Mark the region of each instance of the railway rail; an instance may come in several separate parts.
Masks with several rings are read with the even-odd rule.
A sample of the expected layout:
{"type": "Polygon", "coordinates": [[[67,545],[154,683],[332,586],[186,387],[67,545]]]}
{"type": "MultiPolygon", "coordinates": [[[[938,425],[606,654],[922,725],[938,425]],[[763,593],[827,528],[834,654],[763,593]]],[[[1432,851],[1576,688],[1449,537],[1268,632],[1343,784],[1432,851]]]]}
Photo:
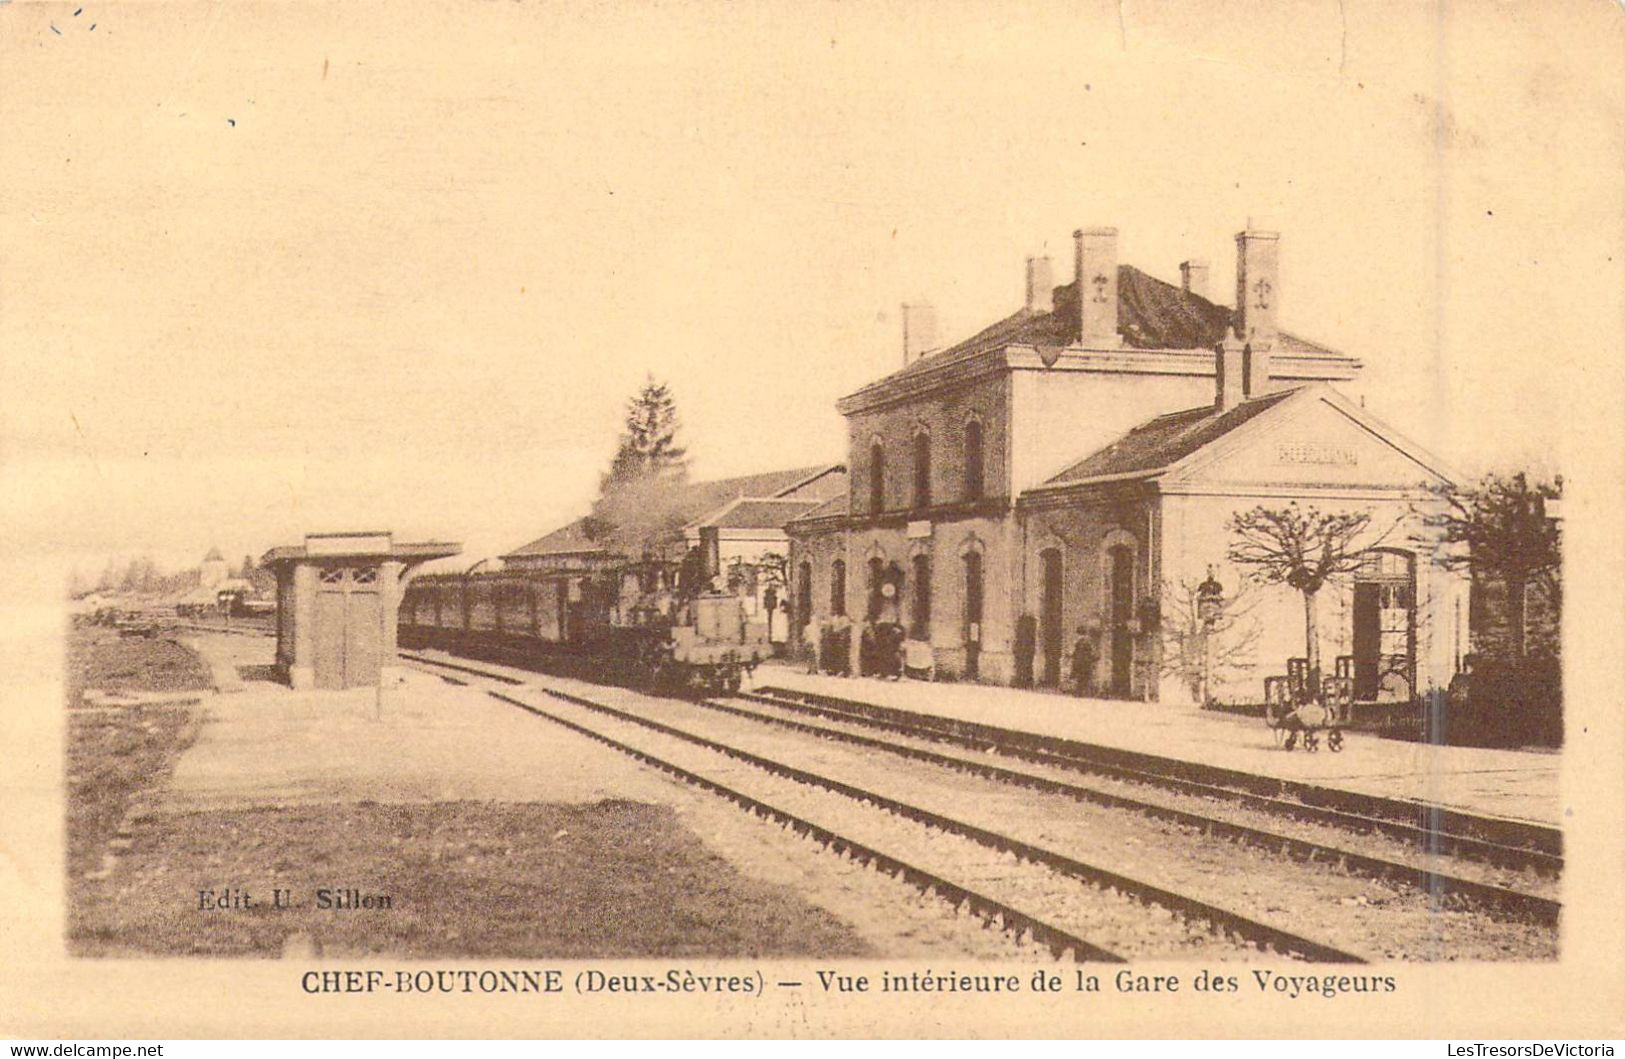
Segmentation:
{"type": "MultiPolygon", "coordinates": [[[[1421,864],[1384,859],[1322,842],[1266,830],[1214,816],[1089,787],[1043,774],[989,762],[983,753],[970,757],[944,753],[908,742],[877,738],[846,726],[820,724],[750,708],[768,696],[748,695],[693,704],[726,715],[877,751],[1111,809],[1128,810],[1154,820],[1164,821],[1201,833],[1263,849],[1302,862],[1333,864],[1352,874],[1391,881],[1426,895],[1432,902],[1448,901],[1489,916],[1555,929],[1562,908],[1558,902],[1542,896],[1441,871],[1429,857],[1421,864]]],[[[477,665],[425,659],[442,670],[459,669],[507,683],[523,683],[523,679],[477,665]]]]}
{"type": "Polygon", "coordinates": [[[1238,804],[1267,813],[1359,832],[1376,832],[1407,843],[1424,852],[1472,859],[1509,868],[1559,876],[1563,867],[1561,831],[1533,823],[1480,816],[1404,800],[1333,789],[1135,752],[866,703],[767,686],[737,697],[794,712],[963,747],[972,750],[1238,804]]]}
{"type": "MultiPolygon", "coordinates": [[[[611,721],[692,745],[748,765],[761,772],[844,797],[849,803],[872,807],[940,833],[960,837],[1029,865],[1041,866],[1093,889],[1130,895],[1135,901],[1165,910],[1181,922],[1285,955],[1320,962],[1364,962],[1361,956],[1165,887],[1093,864],[1066,853],[863,786],[795,765],[658,720],[637,710],[629,710],[481,667],[419,656],[407,657],[437,673],[462,672],[475,680],[506,686],[489,694],[534,712],[549,713],[517,696],[514,685],[530,684],[523,691],[543,693],[611,721]]],[[[666,758],[577,720],[576,727],[593,729],[596,738],[643,759],[666,758]]],[[[936,872],[939,892],[973,891],[972,887],[936,872]]],[[[1045,924],[1044,916],[1017,909],[1013,921],[1045,924]]],[[[912,880],[923,880],[931,871],[915,866],[912,880]]],[[[1048,923],[1039,933],[1065,930],[1048,923]]]]}

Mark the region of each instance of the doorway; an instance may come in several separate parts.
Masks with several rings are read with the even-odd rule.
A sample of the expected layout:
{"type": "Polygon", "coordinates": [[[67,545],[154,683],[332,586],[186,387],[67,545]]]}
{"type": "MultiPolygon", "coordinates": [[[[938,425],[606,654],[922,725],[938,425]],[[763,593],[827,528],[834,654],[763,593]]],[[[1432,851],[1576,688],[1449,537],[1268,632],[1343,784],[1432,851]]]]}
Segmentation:
{"type": "Polygon", "coordinates": [[[1125,544],[1109,548],[1107,555],[1109,654],[1109,691],[1114,697],[1129,697],[1132,689],[1133,643],[1134,557],[1133,549],[1125,544]]]}
{"type": "Polygon", "coordinates": [[[1040,631],[1043,665],[1040,683],[1044,686],[1059,687],[1063,638],[1062,620],[1063,616],[1062,593],[1062,556],[1059,549],[1051,548],[1040,553],[1042,573],[1040,615],[1040,631]]]}
{"type": "Polygon", "coordinates": [[[315,686],[324,689],[339,689],[378,684],[379,679],[382,633],[382,601],[378,581],[378,568],[374,566],[342,566],[319,569],[316,598],[314,678],[315,686]]]}
{"type": "Polygon", "coordinates": [[[975,680],[979,678],[979,661],[984,592],[983,581],[982,556],[980,552],[972,551],[964,555],[965,596],[964,632],[965,662],[965,672],[968,679],[975,680]]]}
{"type": "Polygon", "coordinates": [[[1371,552],[1355,575],[1353,604],[1352,655],[1355,700],[1367,702],[1409,701],[1415,688],[1415,642],[1416,592],[1414,557],[1404,552],[1380,550],[1371,552]]]}

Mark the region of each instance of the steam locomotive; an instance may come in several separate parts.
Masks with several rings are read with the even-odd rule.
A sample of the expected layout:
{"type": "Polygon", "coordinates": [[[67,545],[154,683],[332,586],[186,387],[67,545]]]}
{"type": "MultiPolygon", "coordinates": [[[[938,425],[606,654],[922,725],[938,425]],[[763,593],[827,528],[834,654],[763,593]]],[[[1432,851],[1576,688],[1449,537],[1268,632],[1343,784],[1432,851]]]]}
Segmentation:
{"type": "Polygon", "coordinates": [[[781,592],[771,585],[758,594],[755,575],[725,580],[702,563],[687,560],[680,566],[657,562],[623,564],[594,569],[422,575],[407,585],[399,612],[398,641],[403,648],[437,648],[468,656],[578,678],[676,694],[718,694],[737,691],[756,666],[771,654],[769,619],[781,592]]]}

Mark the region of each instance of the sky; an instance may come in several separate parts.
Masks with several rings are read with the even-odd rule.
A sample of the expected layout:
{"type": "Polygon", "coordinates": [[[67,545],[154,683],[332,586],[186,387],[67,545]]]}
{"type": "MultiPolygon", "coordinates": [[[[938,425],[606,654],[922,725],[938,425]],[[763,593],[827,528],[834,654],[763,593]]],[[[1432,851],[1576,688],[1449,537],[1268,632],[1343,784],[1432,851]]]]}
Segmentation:
{"type": "Polygon", "coordinates": [[[1208,257],[1216,291],[1233,283],[1234,234],[1249,221],[1281,231],[1282,326],[1365,360],[1355,393],[1373,413],[1469,474],[1524,467],[1575,474],[1598,448],[1625,441],[1619,411],[1625,199],[1625,20],[1617,3],[1384,3],[820,4],[816,3],[44,4],[0,6],[0,339],[2,528],[15,551],[93,575],[110,556],[147,553],[172,570],[219,546],[232,561],[316,531],[357,528],[465,542],[465,562],[515,547],[585,511],[614,449],[623,403],[650,373],[673,387],[697,478],[740,474],[844,458],[837,398],[901,364],[900,302],[930,300],[950,342],[1020,307],[1025,256],[1048,251],[1065,279],[1075,227],[1115,224],[1123,261],[1175,282],[1181,259],[1208,257]]]}

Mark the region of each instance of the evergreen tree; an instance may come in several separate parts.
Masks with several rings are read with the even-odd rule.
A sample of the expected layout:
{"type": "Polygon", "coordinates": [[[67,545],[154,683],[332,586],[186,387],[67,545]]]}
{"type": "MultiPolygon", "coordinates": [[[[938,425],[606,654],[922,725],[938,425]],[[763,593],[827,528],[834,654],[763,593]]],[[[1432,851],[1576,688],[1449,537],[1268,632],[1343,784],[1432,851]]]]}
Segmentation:
{"type": "Polygon", "coordinates": [[[585,526],[589,536],[636,558],[660,552],[684,520],[675,502],[687,477],[687,450],[678,444],[679,418],[669,388],[650,377],[627,405],[624,428],[609,470],[600,478],[600,495],[585,526]]]}
{"type": "Polygon", "coordinates": [[[1531,483],[1522,471],[1507,477],[1490,473],[1475,488],[1440,487],[1432,491],[1443,503],[1442,509],[1424,515],[1424,522],[1445,544],[1465,547],[1440,549],[1434,561],[1448,570],[1467,570],[1483,579],[1503,581],[1506,587],[1507,619],[1511,658],[1519,661],[1526,655],[1525,614],[1526,589],[1533,584],[1543,587],[1555,607],[1560,601],[1561,546],[1558,522],[1547,515],[1546,502],[1561,498],[1562,480],[1531,483]]]}
{"type": "Polygon", "coordinates": [[[620,483],[633,482],[651,476],[668,476],[687,477],[687,450],[678,445],[676,436],[680,426],[674,400],[667,385],[655,381],[651,375],[635,396],[628,401],[623,432],[609,471],[600,480],[600,493],[606,493],[620,483]]]}

